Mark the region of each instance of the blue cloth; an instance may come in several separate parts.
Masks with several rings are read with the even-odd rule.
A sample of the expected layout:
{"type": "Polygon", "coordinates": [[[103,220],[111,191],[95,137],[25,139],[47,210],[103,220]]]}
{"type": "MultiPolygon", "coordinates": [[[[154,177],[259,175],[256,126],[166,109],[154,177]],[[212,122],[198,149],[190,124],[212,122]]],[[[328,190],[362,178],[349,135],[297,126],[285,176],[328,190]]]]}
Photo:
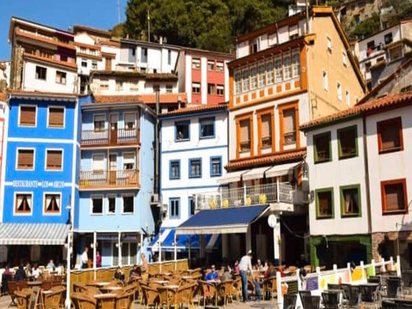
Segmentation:
{"type": "Polygon", "coordinates": [[[214,280],[219,279],[219,276],[217,272],[216,271],[213,271],[209,272],[207,275],[206,273],[205,279],[206,281],[210,280],[214,280]]]}
{"type": "Polygon", "coordinates": [[[247,289],[248,285],[247,276],[247,272],[245,271],[240,271],[241,280],[242,284],[242,294],[243,302],[246,302],[248,299],[248,291],[247,289]]]}

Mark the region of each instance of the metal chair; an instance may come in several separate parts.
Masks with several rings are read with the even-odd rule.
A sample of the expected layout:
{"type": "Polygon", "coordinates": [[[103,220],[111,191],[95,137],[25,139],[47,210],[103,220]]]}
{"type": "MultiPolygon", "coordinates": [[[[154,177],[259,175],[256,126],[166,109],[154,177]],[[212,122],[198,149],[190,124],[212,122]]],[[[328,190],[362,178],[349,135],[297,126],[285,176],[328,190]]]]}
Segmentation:
{"type": "Polygon", "coordinates": [[[340,294],[335,292],[325,291],[321,293],[322,298],[322,302],[325,309],[337,309],[339,306],[339,298],[340,294]]]}
{"type": "Polygon", "coordinates": [[[320,305],[320,296],[304,295],[300,297],[301,298],[303,309],[319,309],[320,305]]]}
{"type": "Polygon", "coordinates": [[[362,284],[364,285],[359,285],[360,289],[361,295],[362,304],[366,307],[370,305],[377,308],[378,306],[378,296],[379,284],[362,284]]]}
{"type": "Polygon", "coordinates": [[[358,285],[352,285],[346,284],[341,286],[344,288],[342,289],[344,294],[342,295],[344,295],[342,303],[342,307],[349,308],[359,308],[359,307],[361,303],[361,297],[360,286],[358,285]]]}
{"type": "Polygon", "coordinates": [[[296,305],[297,298],[297,294],[285,294],[283,297],[283,309],[295,309],[296,305]]]}

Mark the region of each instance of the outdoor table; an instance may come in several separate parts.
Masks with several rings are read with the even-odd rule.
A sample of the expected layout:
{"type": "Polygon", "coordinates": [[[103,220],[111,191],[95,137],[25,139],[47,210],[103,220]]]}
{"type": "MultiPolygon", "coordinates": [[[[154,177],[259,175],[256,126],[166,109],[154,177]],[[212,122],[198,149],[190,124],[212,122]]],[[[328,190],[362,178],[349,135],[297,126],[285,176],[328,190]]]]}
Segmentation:
{"type": "Polygon", "coordinates": [[[101,288],[102,287],[110,284],[110,282],[90,282],[85,285],[89,286],[93,286],[101,288]]]}
{"type": "Polygon", "coordinates": [[[179,287],[179,285],[167,285],[164,287],[168,288],[173,289],[178,289],[179,287]]]}
{"type": "Polygon", "coordinates": [[[191,279],[194,277],[190,276],[182,276],[182,279],[188,280],[186,279],[191,279]]]}
{"type": "Polygon", "coordinates": [[[104,286],[100,288],[100,290],[108,292],[113,291],[118,291],[123,289],[123,287],[115,286],[104,286]]]}
{"type": "Polygon", "coordinates": [[[116,294],[112,293],[108,293],[104,294],[96,294],[93,296],[97,299],[112,298],[117,296],[116,294]]]}
{"type": "Polygon", "coordinates": [[[40,297],[42,304],[45,304],[45,296],[54,292],[50,290],[42,290],[41,293],[41,299],[40,297]]]}
{"type": "Polygon", "coordinates": [[[153,280],[153,282],[164,285],[170,282],[167,280],[153,280]]]}
{"type": "Polygon", "coordinates": [[[42,282],[40,281],[31,281],[27,282],[28,286],[32,286],[30,287],[37,286],[41,286],[42,284],[42,282]]]}

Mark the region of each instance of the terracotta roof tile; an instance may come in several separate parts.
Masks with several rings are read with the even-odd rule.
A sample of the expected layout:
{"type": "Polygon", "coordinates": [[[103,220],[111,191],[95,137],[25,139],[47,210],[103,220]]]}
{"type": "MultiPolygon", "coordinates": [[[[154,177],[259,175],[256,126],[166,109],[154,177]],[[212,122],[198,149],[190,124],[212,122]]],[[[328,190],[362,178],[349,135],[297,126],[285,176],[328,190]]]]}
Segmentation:
{"type": "Polygon", "coordinates": [[[276,163],[276,164],[285,163],[296,161],[303,159],[306,155],[306,148],[301,148],[301,149],[274,154],[258,158],[248,158],[230,161],[225,167],[228,172],[249,168],[256,168],[256,167],[268,165],[276,163]]]}
{"type": "Polygon", "coordinates": [[[64,47],[70,49],[75,50],[75,48],[74,41],[68,44],[54,39],[37,36],[33,34],[21,31],[22,30],[16,30],[16,35],[19,35],[17,36],[28,38],[38,41],[51,44],[57,46],[64,47]]]}
{"type": "Polygon", "coordinates": [[[357,115],[360,115],[364,113],[379,111],[385,109],[403,105],[412,102],[412,92],[407,92],[405,93],[401,93],[393,94],[377,99],[370,101],[364,103],[342,111],[323,117],[319,118],[303,124],[300,127],[300,129],[304,130],[332,122],[342,119],[357,115]]]}
{"type": "Polygon", "coordinates": [[[175,115],[180,115],[196,113],[208,111],[220,110],[224,110],[227,109],[227,103],[223,103],[219,104],[204,104],[200,105],[196,104],[191,104],[186,107],[178,109],[178,110],[171,111],[167,113],[161,115],[161,117],[175,115]]]}
{"type": "MultiPolygon", "coordinates": [[[[156,104],[156,98],[155,94],[144,94],[142,95],[118,95],[114,96],[108,95],[95,95],[94,98],[96,103],[115,103],[136,102],[142,102],[146,104],[156,104]]],[[[187,97],[185,93],[167,93],[163,94],[160,94],[160,104],[171,103],[175,103],[179,100],[182,102],[187,102],[187,97]]]]}

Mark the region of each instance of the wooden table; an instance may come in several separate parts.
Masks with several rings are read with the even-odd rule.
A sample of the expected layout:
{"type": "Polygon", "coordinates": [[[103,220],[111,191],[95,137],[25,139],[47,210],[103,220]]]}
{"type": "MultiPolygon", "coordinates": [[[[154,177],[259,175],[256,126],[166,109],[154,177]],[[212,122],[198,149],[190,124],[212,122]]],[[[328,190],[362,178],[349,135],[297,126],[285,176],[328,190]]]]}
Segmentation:
{"type": "Polygon", "coordinates": [[[118,291],[123,289],[123,287],[115,286],[104,286],[100,288],[100,290],[105,291],[110,293],[111,292],[118,291]]]}
{"type": "Polygon", "coordinates": [[[94,286],[100,288],[110,284],[110,282],[90,282],[85,285],[90,286],[94,286]]]}
{"type": "Polygon", "coordinates": [[[26,283],[28,284],[28,286],[32,287],[37,286],[41,286],[42,284],[42,282],[40,281],[30,281],[26,283]]]}
{"type": "Polygon", "coordinates": [[[153,282],[164,285],[170,282],[167,280],[153,280],[153,282]]]}

